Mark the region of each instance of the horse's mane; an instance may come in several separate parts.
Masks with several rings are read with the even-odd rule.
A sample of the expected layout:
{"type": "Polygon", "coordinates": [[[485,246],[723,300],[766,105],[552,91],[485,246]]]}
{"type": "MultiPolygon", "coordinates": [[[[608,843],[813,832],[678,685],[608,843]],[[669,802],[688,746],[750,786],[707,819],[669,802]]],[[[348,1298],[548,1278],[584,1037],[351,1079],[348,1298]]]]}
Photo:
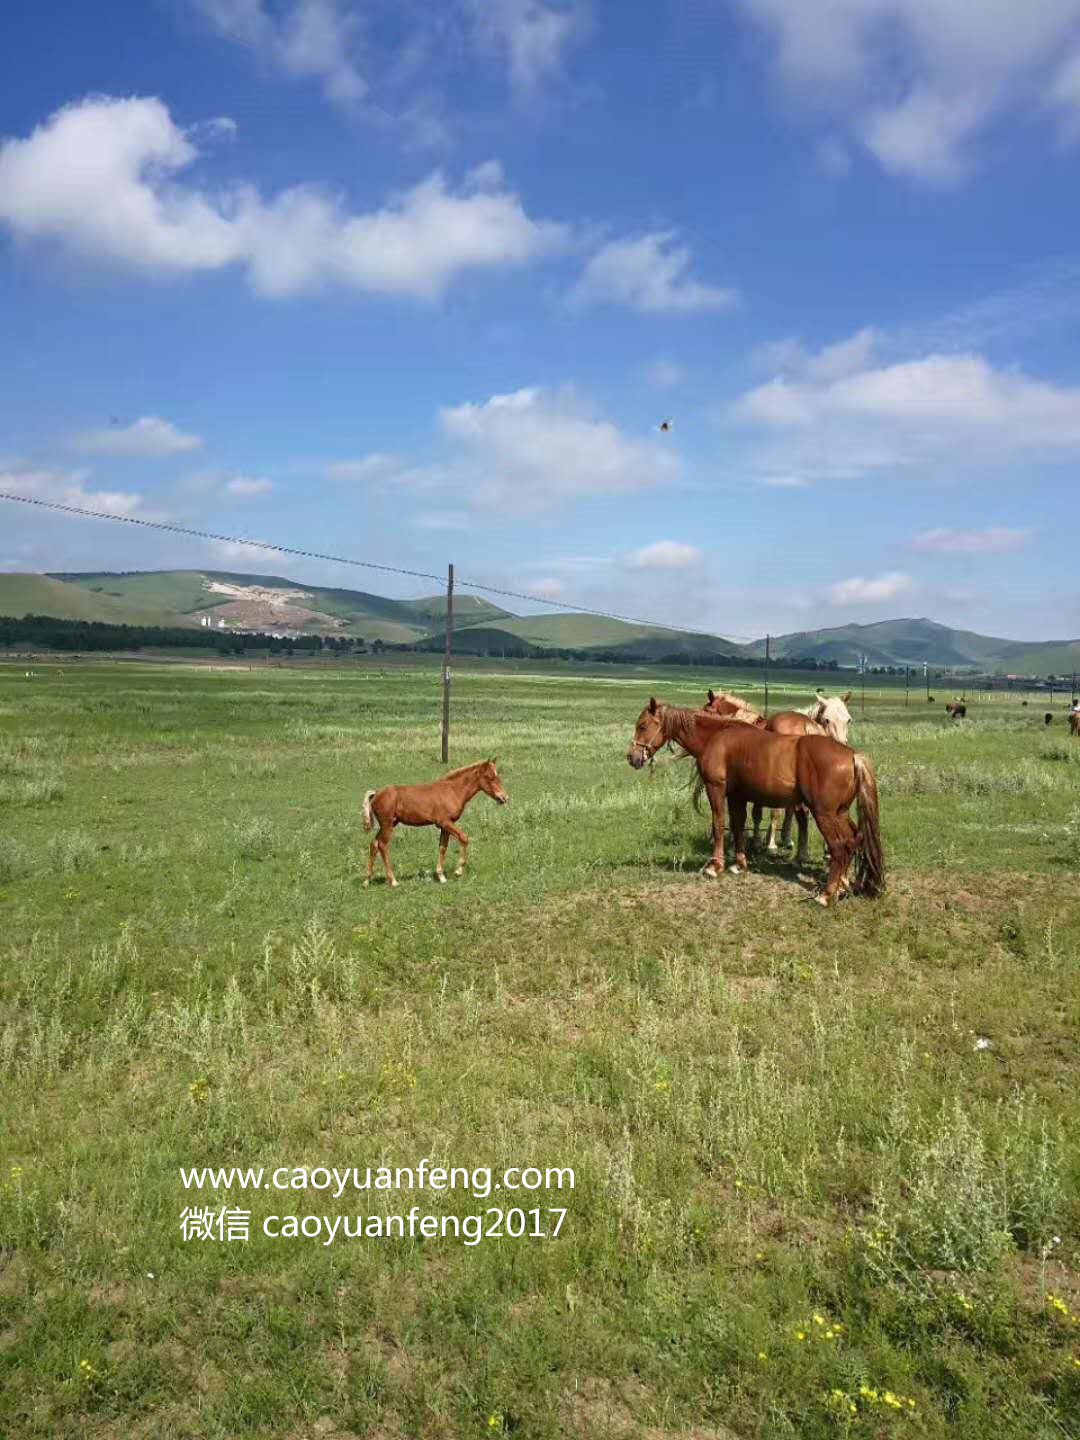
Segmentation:
{"type": "Polygon", "coordinates": [[[728,718],[737,720],[741,723],[755,723],[764,719],[763,715],[738,696],[728,692],[712,692],[715,697],[733,707],[733,713],[729,716],[722,716],[718,718],[728,718]]]}
{"type": "Polygon", "coordinates": [[[461,767],[448,772],[439,777],[442,780],[447,780],[458,777],[472,771],[480,769],[488,765],[490,761],[484,760],[461,767]]]}
{"type": "Polygon", "coordinates": [[[712,729],[722,729],[745,723],[734,716],[723,716],[690,708],[665,705],[662,710],[662,722],[666,740],[670,740],[687,750],[686,741],[692,737],[695,728],[700,721],[712,729]]]}

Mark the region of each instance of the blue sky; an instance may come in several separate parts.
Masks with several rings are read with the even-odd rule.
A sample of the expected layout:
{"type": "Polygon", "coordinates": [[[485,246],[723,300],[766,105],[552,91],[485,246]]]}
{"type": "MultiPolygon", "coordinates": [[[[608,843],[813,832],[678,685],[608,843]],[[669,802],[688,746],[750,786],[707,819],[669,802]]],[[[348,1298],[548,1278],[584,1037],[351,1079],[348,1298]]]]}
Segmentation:
{"type": "MultiPolygon", "coordinates": [[[[1080,444],[1080,200],[1080,0],[935,0],[703,0],[696,4],[547,0],[116,0],[16,8],[4,18],[0,62],[0,490],[423,570],[457,572],[509,588],[741,637],[909,614],[1021,639],[1080,636],[1076,467],[1080,444]]],[[[0,566],[8,570],[191,567],[249,569],[403,595],[431,587],[7,505],[0,506],[0,566]]]]}

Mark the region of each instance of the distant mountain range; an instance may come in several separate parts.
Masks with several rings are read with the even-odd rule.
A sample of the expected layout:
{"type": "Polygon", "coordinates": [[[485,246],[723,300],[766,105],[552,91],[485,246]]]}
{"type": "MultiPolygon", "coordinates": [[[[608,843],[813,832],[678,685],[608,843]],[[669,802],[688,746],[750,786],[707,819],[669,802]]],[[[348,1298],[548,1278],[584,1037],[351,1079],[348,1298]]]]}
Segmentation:
{"type": "MultiPolygon", "coordinates": [[[[147,626],[197,626],[287,634],[311,633],[343,635],[434,650],[443,647],[445,626],[445,595],[402,601],[354,590],[305,584],[280,577],[216,571],[142,571],[0,575],[0,616],[19,618],[29,615],[147,626]]],[[[871,666],[923,666],[1009,674],[1038,675],[1080,673],[1080,639],[1038,642],[1011,641],[947,627],[922,617],[805,631],[770,638],[771,655],[778,661],[816,660],[850,668],[864,654],[871,666]]],[[[741,646],[725,639],[570,612],[519,617],[479,597],[459,592],[454,596],[455,652],[489,654],[573,650],[643,662],[703,655],[760,661],[765,654],[765,639],[741,646]]]]}

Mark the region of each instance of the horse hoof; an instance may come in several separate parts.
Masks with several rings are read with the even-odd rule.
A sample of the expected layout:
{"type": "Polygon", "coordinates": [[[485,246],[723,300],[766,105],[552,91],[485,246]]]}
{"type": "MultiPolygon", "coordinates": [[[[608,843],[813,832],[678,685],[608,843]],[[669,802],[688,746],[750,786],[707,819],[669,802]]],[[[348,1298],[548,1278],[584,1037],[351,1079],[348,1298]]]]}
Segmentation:
{"type": "Polygon", "coordinates": [[[711,864],[704,867],[700,873],[705,878],[717,878],[717,869],[711,864]]]}
{"type": "Polygon", "coordinates": [[[440,873],[436,877],[439,883],[444,884],[446,883],[446,878],[444,874],[440,873]]]}
{"type": "Polygon", "coordinates": [[[729,873],[736,875],[740,875],[744,873],[743,869],[737,865],[732,865],[728,867],[729,873]]]}
{"type": "Polygon", "coordinates": [[[391,888],[397,888],[399,882],[395,880],[391,880],[390,883],[391,888]]]}
{"type": "Polygon", "coordinates": [[[462,868],[459,868],[454,871],[454,876],[459,877],[464,873],[462,868]]]}
{"type": "Polygon", "coordinates": [[[814,897],[815,903],[827,909],[830,903],[828,898],[823,894],[814,897]]]}

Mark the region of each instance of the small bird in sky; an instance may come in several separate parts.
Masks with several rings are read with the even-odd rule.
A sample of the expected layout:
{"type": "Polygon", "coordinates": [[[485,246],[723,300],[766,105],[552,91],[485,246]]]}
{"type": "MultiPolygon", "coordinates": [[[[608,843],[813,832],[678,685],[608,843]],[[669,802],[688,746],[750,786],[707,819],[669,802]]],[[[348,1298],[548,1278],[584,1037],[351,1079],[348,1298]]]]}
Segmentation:
{"type": "Polygon", "coordinates": [[[672,422],[668,420],[663,420],[658,427],[661,432],[669,432],[672,428],[672,422]]]}

